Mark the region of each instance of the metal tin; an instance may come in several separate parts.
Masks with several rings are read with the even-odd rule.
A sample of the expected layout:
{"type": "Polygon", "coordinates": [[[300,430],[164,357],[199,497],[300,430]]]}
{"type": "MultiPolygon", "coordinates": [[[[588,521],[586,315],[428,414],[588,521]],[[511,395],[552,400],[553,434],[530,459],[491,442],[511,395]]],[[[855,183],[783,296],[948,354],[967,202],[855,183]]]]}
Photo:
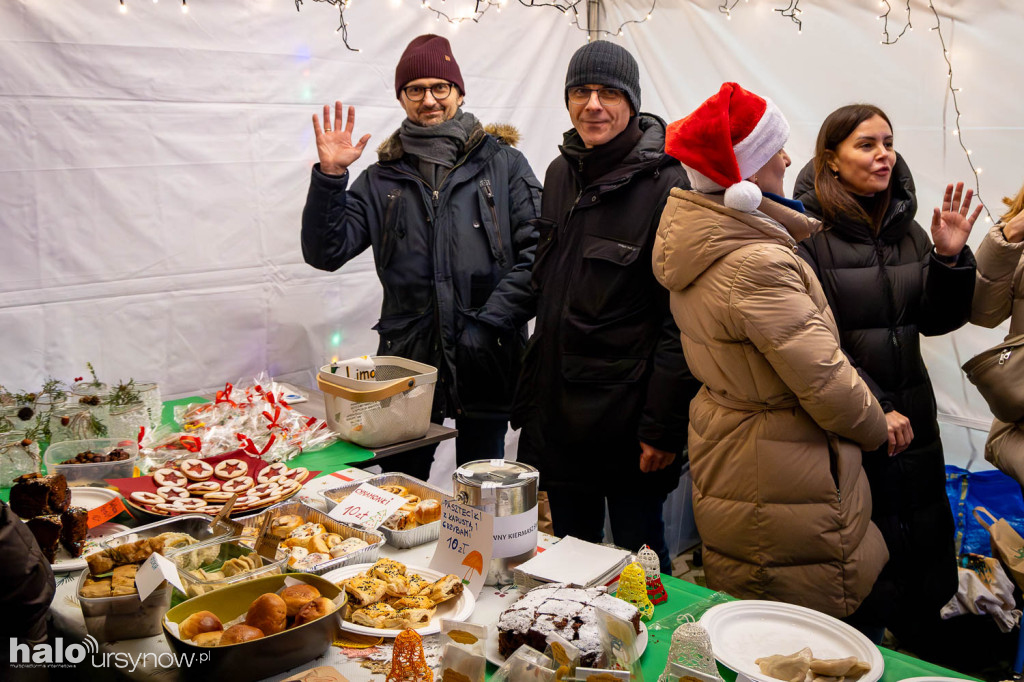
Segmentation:
{"type": "MultiPolygon", "coordinates": [[[[401,473],[384,473],[375,476],[322,492],[322,496],[328,501],[328,508],[332,508],[361,485],[365,483],[378,487],[392,485],[404,486],[412,494],[424,499],[433,499],[442,502],[453,499],[450,494],[417,478],[401,473]]],[[[409,548],[437,540],[440,533],[440,520],[405,530],[393,530],[382,526],[378,530],[386,539],[387,543],[396,548],[409,548]]]]}
{"type": "MultiPolygon", "coordinates": [[[[244,527],[262,528],[265,519],[285,515],[298,515],[306,521],[322,524],[329,533],[336,533],[344,538],[357,537],[368,543],[368,546],[340,557],[318,564],[311,569],[305,569],[301,572],[321,575],[327,572],[350,564],[373,563],[379,558],[380,551],[384,543],[384,537],[381,533],[360,528],[337,521],[326,514],[301,502],[282,502],[259,514],[237,520],[244,527]]],[[[269,523],[258,536],[255,546],[258,547],[269,530],[269,523]]]]}
{"type": "Polygon", "coordinates": [[[170,606],[171,594],[171,586],[167,584],[155,590],[142,602],[138,593],[118,596],[90,598],[80,595],[81,589],[90,572],[86,570],[80,573],[76,595],[81,605],[87,632],[98,641],[102,642],[141,638],[160,634],[163,616],[170,606]]]}
{"type": "Polygon", "coordinates": [[[514,580],[513,572],[515,567],[536,555],[537,537],[537,500],[539,473],[534,467],[514,461],[496,460],[478,460],[459,466],[453,476],[455,498],[460,502],[494,515],[494,545],[485,585],[499,585],[512,584],[514,580]]]}

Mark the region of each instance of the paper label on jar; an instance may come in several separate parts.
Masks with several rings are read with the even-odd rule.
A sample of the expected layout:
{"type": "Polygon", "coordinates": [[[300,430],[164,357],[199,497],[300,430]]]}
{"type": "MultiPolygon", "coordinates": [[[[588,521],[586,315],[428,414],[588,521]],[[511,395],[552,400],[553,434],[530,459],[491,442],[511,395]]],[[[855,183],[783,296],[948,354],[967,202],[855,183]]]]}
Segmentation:
{"type": "Polygon", "coordinates": [[[509,516],[495,516],[493,529],[494,546],[492,554],[492,558],[503,558],[520,555],[535,549],[537,544],[538,506],[535,506],[523,513],[509,516]]]}

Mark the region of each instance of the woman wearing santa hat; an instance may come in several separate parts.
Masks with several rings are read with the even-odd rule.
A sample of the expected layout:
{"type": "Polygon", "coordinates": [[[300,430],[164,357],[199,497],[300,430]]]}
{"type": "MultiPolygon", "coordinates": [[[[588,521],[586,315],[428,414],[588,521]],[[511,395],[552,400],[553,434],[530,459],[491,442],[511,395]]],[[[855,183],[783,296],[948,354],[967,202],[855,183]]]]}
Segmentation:
{"type": "Polygon", "coordinates": [[[887,439],[883,409],[841,351],[837,326],[813,271],[797,254],[797,242],[822,228],[819,222],[802,214],[799,203],[782,199],[782,178],[790,159],[783,149],[790,127],[775,104],[728,82],[692,114],[668,126],[665,151],[681,161],[695,191],[672,190],[659,226],[653,259],[655,275],[671,293],[671,305],[689,367],[704,386],[690,405],[689,452],[694,489],[694,516],[704,544],[704,565],[708,586],[741,598],[778,600],[813,608],[836,617],[851,616],[868,594],[888,557],[882,536],[870,519],[870,491],[861,463],[861,449],[874,449],[887,439]]]}
{"type": "Polygon", "coordinates": [[[873,494],[872,518],[885,538],[891,558],[855,625],[867,631],[873,627],[879,641],[886,626],[906,645],[922,654],[940,625],[939,611],[958,590],[953,518],[945,491],[945,473],[934,392],[921,354],[920,337],[949,333],[968,322],[975,280],[975,260],[965,242],[982,207],[969,214],[972,192],[961,184],[947,186],[942,208],[932,210],[931,239],[915,220],[917,208],[916,189],[906,161],[895,152],[892,124],[884,112],[874,105],[856,104],[838,108],[824,120],[816,140],[815,157],[799,174],[794,194],[812,214],[821,217],[827,229],[802,243],[799,252],[816,272],[837,321],[842,347],[885,410],[889,441],[877,448],[866,447],[863,462],[873,494]]]}

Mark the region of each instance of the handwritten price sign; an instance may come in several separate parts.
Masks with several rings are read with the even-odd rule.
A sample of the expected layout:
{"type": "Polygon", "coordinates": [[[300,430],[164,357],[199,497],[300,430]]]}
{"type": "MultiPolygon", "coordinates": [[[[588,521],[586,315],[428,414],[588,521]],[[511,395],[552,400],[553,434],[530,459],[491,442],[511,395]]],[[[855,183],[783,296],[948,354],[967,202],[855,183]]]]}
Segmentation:
{"type": "Polygon", "coordinates": [[[116,516],[120,513],[127,510],[119,497],[118,497],[98,507],[92,509],[88,511],[87,520],[87,525],[90,529],[100,525],[108,521],[116,516]]]}
{"type": "Polygon", "coordinates": [[[495,517],[479,509],[458,503],[447,499],[442,507],[441,531],[437,547],[430,563],[430,568],[446,574],[454,574],[460,576],[467,589],[478,596],[486,577],[493,551],[493,530],[495,517]]]}
{"type": "Polygon", "coordinates": [[[376,529],[402,506],[407,503],[406,499],[400,496],[392,494],[374,486],[363,483],[333,508],[329,513],[330,517],[342,522],[358,525],[368,529],[376,529]]]}

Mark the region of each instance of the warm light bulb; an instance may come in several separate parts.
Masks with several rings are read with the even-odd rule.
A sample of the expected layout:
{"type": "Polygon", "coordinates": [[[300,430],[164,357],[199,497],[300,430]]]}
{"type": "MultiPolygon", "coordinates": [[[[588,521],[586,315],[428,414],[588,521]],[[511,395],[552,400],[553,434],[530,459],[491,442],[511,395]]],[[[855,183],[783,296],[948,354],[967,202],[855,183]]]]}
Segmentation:
{"type": "Polygon", "coordinates": [[[182,0],[182,5],[181,9],[182,13],[183,13],[187,14],[189,10],[186,0],[182,0]]]}
{"type": "Polygon", "coordinates": [[[127,11],[127,7],[125,3],[125,0],[120,0],[120,4],[119,11],[124,15],[127,11]]]}

